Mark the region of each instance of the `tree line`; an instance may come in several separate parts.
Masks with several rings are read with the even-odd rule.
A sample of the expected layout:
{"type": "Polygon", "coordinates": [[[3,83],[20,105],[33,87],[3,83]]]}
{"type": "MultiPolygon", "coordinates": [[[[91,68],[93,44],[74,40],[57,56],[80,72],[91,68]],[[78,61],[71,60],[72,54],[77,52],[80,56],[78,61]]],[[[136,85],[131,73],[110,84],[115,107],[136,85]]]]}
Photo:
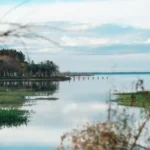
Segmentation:
{"type": "Polygon", "coordinates": [[[33,60],[30,62],[26,61],[25,55],[20,51],[19,53],[18,51],[11,49],[3,49],[1,50],[0,51],[0,77],[47,77],[54,76],[59,72],[59,68],[54,62],[49,60],[35,64],[33,60]]]}

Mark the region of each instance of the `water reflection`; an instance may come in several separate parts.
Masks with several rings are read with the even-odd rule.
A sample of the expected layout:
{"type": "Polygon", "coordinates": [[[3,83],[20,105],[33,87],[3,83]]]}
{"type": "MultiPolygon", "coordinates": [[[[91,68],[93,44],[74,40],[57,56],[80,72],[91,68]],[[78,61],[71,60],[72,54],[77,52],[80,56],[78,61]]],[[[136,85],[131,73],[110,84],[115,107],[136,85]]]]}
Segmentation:
{"type": "Polygon", "coordinates": [[[30,106],[36,102],[32,100],[55,100],[59,99],[51,96],[58,90],[59,84],[58,82],[40,81],[29,81],[31,82],[25,81],[20,82],[16,81],[11,81],[13,82],[0,82],[0,128],[7,127],[11,127],[15,126],[15,127],[23,125],[28,125],[26,124],[30,121],[29,119],[32,111],[29,111],[21,108],[26,105],[30,106]]]}
{"type": "MultiPolygon", "coordinates": [[[[32,91],[30,95],[26,92],[26,97],[28,94],[28,98],[32,99],[44,97],[55,97],[60,99],[56,101],[35,100],[35,105],[30,106],[24,105],[20,108],[22,109],[31,111],[31,109],[37,113],[32,114],[30,120],[31,121],[27,123],[27,127],[25,124],[20,126],[16,129],[16,127],[9,128],[5,128],[2,130],[0,130],[0,149],[5,150],[26,150],[24,149],[33,150],[48,150],[46,149],[54,150],[59,145],[60,141],[60,136],[65,133],[75,128],[79,125],[79,128],[87,122],[87,121],[91,123],[95,121],[99,121],[103,122],[107,116],[108,104],[106,104],[106,100],[108,100],[108,94],[110,89],[115,85],[116,89],[122,92],[126,90],[131,90],[131,84],[136,78],[136,76],[109,76],[108,81],[105,75],[102,81],[102,76],[100,76],[98,81],[96,75],[93,81],[92,77],[88,77],[83,80],[80,77],[80,82],[74,82],[72,79],[71,82],[63,82],[57,83],[58,87],[53,95],[44,95],[52,92],[47,89],[43,91],[38,90],[38,87],[34,88],[35,90],[31,90],[33,85],[28,88],[22,87],[28,91],[32,91]]],[[[135,113],[135,116],[139,116],[141,110],[131,107],[128,112],[131,114],[135,113]]],[[[144,76],[146,83],[145,88],[150,90],[150,80],[149,76],[144,76]]],[[[19,87],[9,88],[12,89],[19,91],[19,87]]],[[[5,85],[5,90],[7,87],[5,85]]],[[[27,86],[28,84],[24,84],[27,86]]]]}
{"type": "Polygon", "coordinates": [[[10,81],[8,82],[0,82],[0,88],[6,88],[6,87],[11,89],[15,88],[16,89],[32,89],[34,91],[50,91],[48,90],[52,91],[56,92],[54,91],[58,90],[59,86],[59,82],[42,81],[10,81]]]}

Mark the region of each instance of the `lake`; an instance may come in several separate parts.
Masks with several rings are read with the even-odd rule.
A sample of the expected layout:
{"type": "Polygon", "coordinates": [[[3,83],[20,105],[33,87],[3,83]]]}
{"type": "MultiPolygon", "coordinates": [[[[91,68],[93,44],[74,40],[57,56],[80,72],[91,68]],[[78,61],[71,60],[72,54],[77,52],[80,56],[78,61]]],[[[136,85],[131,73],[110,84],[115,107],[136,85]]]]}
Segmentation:
{"type": "MultiPolygon", "coordinates": [[[[93,77],[82,77],[73,79],[69,81],[61,82],[53,82],[55,83],[47,82],[37,82],[33,84],[24,82],[25,83],[1,83],[0,85],[5,91],[6,89],[5,96],[7,96],[11,91],[15,96],[15,94],[23,92],[22,88],[25,87],[24,89],[28,89],[24,95],[20,95],[26,97],[27,101],[20,104],[19,109],[26,110],[30,112],[29,119],[26,123],[23,122],[17,126],[13,125],[9,126],[7,124],[0,129],[0,150],[51,150],[56,149],[60,142],[60,136],[64,133],[72,129],[82,127],[86,122],[105,121],[107,118],[107,114],[109,95],[110,91],[112,92],[116,90],[123,92],[130,91],[134,91],[134,82],[139,79],[144,79],[144,86],[146,90],[150,90],[150,79],[149,75],[109,75],[105,76],[97,75],[93,77]]],[[[130,108],[134,110],[136,108],[130,108]]]]}

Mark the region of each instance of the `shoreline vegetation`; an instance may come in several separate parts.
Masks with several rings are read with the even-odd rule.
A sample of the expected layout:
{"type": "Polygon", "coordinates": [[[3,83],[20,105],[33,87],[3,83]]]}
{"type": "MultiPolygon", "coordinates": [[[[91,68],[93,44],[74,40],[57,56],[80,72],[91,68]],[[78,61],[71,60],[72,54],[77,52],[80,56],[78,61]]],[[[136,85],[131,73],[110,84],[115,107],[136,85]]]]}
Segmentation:
{"type": "Polygon", "coordinates": [[[113,94],[117,97],[113,100],[110,101],[115,102],[119,105],[125,106],[136,107],[147,109],[150,109],[150,91],[140,91],[136,92],[131,92],[121,93],[117,93],[113,94]]]}
{"type": "Polygon", "coordinates": [[[70,80],[70,77],[67,76],[59,72],[59,66],[54,63],[53,61],[47,60],[43,61],[39,63],[34,63],[33,59],[32,61],[28,60],[27,62],[25,56],[21,51],[19,52],[13,49],[1,49],[0,52],[0,81],[16,80],[44,80],[57,81],[61,81],[70,80]]]}
{"type": "Polygon", "coordinates": [[[150,96],[150,91],[145,90],[144,85],[144,81],[142,79],[138,79],[137,82],[133,83],[132,87],[135,83],[135,88],[134,92],[117,92],[112,95],[116,96],[114,100],[112,100],[110,101],[115,102],[119,105],[134,107],[144,108],[145,109],[149,109],[150,107],[150,100],[149,102],[150,96]],[[139,90],[140,88],[140,92],[139,90]]]}
{"type": "Polygon", "coordinates": [[[30,106],[35,105],[37,101],[55,101],[59,99],[53,95],[58,89],[59,88],[59,84],[58,82],[36,81],[13,81],[9,82],[0,82],[0,129],[7,127],[17,127],[22,125],[26,125],[30,122],[32,113],[34,113],[34,111],[26,109],[27,108],[23,106],[30,106]]]}
{"type": "Polygon", "coordinates": [[[0,107],[0,129],[4,128],[5,127],[11,127],[16,126],[14,127],[20,126],[24,124],[25,124],[26,126],[29,121],[29,115],[30,117],[29,111],[16,109],[1,109],[0,107]]]}
{"type": "Polygon", "coordinates": [[[50,77],[2,77],[0,78],[0,82],[11,81],[64,81],[69,80],[72,78],[65,76],[52,76],[50,77]]]}
{"type": "Polygon", "coordinates": [[[0,129],[7,127],[20,126],[25,124],[27,125],[30,120],[30,114],[33,112],[26,110],[23,109],[25,105],[31,105],[37,101],[43,100],[46,101],[54,101],[59,99],[55,97],[54,98],[53,93],[58,89],[59,83],[53,82],[54,81],[61,81],[70,80],[70,77],[64,76],[60,74],[59,69],[59,68],[53,61],[47,60],[43,62],[38,63],[34,63],[34,61],[29,61],[31,60],[26,61],[25,56],[21,51],[19,52],[15,50],[11,49],[3,49],[1,50],[0,51],[0,129]]]}

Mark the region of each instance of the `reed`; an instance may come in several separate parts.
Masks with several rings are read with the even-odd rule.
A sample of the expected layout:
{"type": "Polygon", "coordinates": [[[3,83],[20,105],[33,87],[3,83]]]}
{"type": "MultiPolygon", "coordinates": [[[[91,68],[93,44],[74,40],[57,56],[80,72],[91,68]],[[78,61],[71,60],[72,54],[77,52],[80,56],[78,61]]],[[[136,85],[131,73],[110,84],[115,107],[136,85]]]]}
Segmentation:
{"type": "Polygon", "coordinates": [[[29,112],[24,110],[10,109],[0,109],[0,128],[7,127],[11,127],[15,126],[16,127],[21,125],[26,124],[29,122],[29,112]]]}
{"type": "Polygon", "coordinates": [[[118,93],[114,95],[116,95],[116,99],[111,101],[116,102],[117,102],[117,104],[125,106],[137,107],[141,107],[146,109],[150,109],[150,91],[141,91],[139,92],[122,93],[118,93]]]}

